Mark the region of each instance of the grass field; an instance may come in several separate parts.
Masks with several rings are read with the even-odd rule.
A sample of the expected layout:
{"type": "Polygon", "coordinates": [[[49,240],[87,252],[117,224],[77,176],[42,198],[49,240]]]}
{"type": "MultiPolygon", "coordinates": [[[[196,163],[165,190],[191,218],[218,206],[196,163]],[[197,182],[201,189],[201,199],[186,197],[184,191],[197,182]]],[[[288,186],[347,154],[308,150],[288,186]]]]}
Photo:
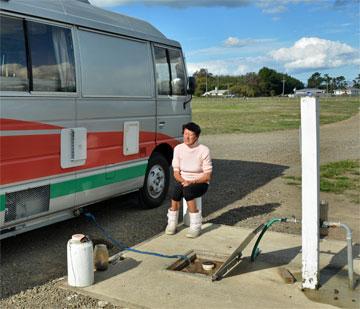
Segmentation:
{"type": "MultiPolygon", "coordinates": [[[[343,160],[345,161],[331,162],[320,166],[320,191],[325,192],[332,192],[338,194],[344,194],[348,196],[352,201],[359,204],[360,202],[359,190],[360,188],[359,178],[360,172],[360,167],[359,160],[343,160]]],[[[292,185],[301,186],[301,177],[289,176],[283,176],[283,179],[286,179],[288,185],[292,185]]]]}
{"type": "MultiPolygon", "coordinates": [[[[279,97],[267,98],[194,98],[192,102],[193,121],[198,123],[202,128],[204,134],[244,133],[259,132],[299,128],[300,122],[300,98],[283,98],[279,97]]],[[[360,102],[360,97],[340,97],[338,98],[320,98],[320,123],[325,124],[340,121],[349,118],[359,112],[360,102]]]]}

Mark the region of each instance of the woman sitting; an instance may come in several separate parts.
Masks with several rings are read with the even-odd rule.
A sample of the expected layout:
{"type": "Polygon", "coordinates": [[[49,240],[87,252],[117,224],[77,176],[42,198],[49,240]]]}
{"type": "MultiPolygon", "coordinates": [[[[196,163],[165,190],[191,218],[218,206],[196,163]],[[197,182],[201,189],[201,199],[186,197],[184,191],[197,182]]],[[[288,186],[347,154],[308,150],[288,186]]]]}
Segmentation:
{"type": "Polygon", "coordinates": [[[178,218],[181,199],[184,197],[187,203],[190,220],[190,227],[186,236],[190,238],[194,238],[200,235],[202,220],[202,215],[199,211],[196,205],[195,199],[204,195],[207,191],[212,172],[212,163],[209,148],[204,145],[200,144],[198,140],[201,132],[200,126],[192,122],[183,125],[183,143],[176,146],[174,150],[174,154],[172,163],[175,182],[174,189],[172,195],[171,206],[168,212],[168,224],[166,228],[165,233],[169,235],[175,234],[178,222],[178,218]]]}

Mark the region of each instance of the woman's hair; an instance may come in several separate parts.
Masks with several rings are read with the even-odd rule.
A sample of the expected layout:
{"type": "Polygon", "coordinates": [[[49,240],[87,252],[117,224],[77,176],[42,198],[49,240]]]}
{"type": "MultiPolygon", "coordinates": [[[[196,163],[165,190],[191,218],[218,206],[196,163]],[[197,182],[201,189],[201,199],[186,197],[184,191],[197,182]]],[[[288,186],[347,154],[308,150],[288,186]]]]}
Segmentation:
{"type": "Polygon", "coordinates": [[[189,123],[183,125],[183,134],[185,129],[192,131],[198,138],[201,132],[201,130],[200,126],[193,122],[189,122],[189,123]]]}

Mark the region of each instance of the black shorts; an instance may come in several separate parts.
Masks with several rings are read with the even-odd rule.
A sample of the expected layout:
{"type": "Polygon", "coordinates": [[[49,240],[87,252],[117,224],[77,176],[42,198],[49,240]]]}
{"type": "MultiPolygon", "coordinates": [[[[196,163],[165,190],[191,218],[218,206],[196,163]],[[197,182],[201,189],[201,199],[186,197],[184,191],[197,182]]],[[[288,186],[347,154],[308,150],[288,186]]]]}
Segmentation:
{"type": "Polygon", "coordinates": [[[175,182],[173,191],[172,195],[172,199],[175,201],[180,201],[184,197],[186,201],[192,200],[196,198],[200,197],[205,194],[208,188],[208,184],[206,183],[192,184],[188,186],[184,187],[179,182],[175,182]]]}

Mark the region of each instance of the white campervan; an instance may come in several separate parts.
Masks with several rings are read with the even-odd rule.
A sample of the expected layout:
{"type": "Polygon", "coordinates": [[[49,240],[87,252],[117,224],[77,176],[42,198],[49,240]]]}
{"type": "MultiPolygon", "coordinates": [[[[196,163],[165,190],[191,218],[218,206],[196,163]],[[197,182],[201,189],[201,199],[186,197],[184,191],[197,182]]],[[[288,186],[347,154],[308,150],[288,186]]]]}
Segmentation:
{"type": "Polygon", "coordinates": [[[146,22],[100,9],[91,5],[88,1],[70,0],[0,0],[0,166],[0,238],[12,235],[73,216],[74,209],[117,195],[139,190],[140,202],[147,207],[155,207],[161,204],[167,192],[169,184],[169,169],[173,148],[181,139],[181,125],[191,120],[191,108],[189,103],[194,89],[193,79],[187,77],[183,54],[179,43],[168,39],[159,31],[146,22]]]}

